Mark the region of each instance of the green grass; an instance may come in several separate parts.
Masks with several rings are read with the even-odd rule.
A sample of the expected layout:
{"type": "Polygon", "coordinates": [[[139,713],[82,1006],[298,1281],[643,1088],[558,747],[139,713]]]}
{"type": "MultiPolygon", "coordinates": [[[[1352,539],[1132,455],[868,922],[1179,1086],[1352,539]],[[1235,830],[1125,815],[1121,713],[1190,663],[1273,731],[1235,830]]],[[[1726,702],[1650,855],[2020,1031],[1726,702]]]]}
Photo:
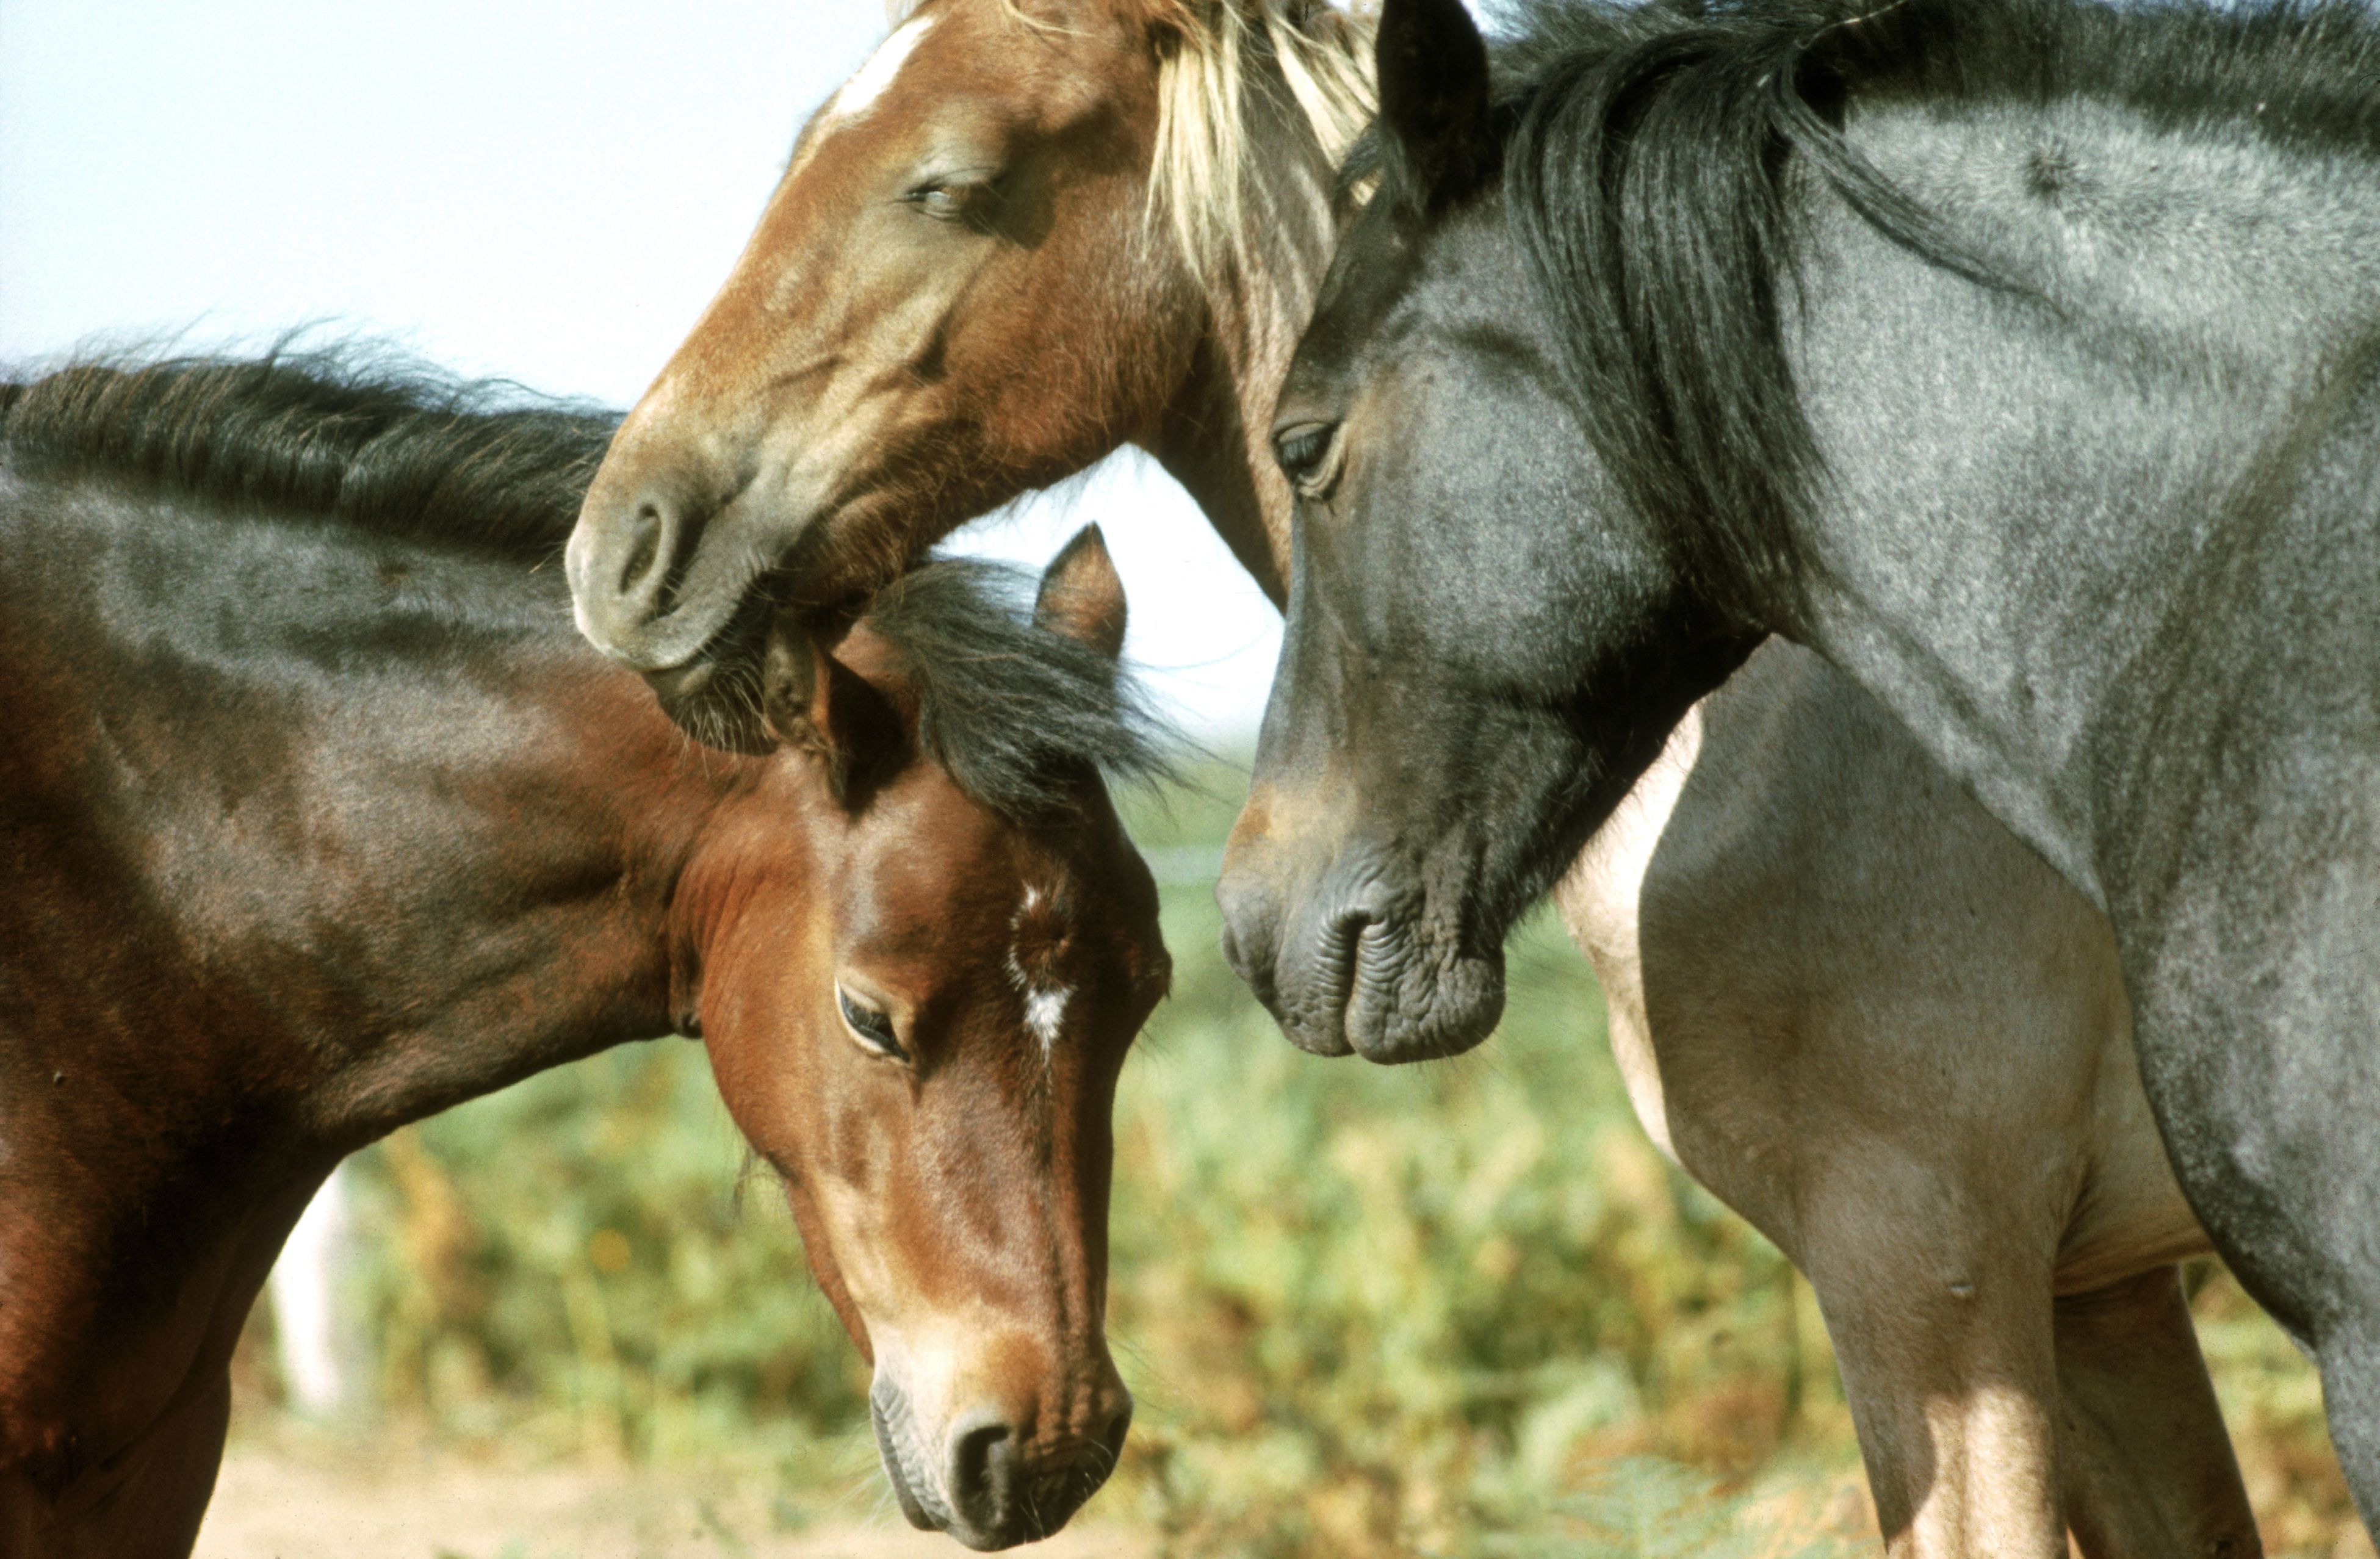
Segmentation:
{"type": "MultiPolygon", "coordinates": [[[[1219,766],[1198,792],[1134,804],[1133,829],[1160,868],[1176,985],[1127,1067],[1119,1098],[1111,1334],[1140,1407],[1125,1465],[1096,1512],[1156,1529],[1184,1554],[1819,1555],[1841,1549],[1856,1454],[1826,1337],[1807,1288],[1769,1245],[1658,1158],[1633,1122],[1604,1041],[1601,1004],[1583,959],[1543,916],[1515,936],[1505,1026],[1483,1049],[1451,1062],[1397,1070],[1308,1057],[1289,1047],[1220,960],[1210,875],[1242,782],[1219,766]]],[[[868,1486],[864,1371],[810,1284],[774,1184],[750,1172],[696,1045],[664,1041],[601,1056],[424,1123],[360,1160],[383,1407],[455,1442],[497,1441],[565,1456],[733,1459],[774,1469],[787,1518],[868,1486]]],[[[2198,1301],[2274,1552],[2325,1552],[2346,1512],[2307,1369],[2225,1280],[2198,1301]]]]}

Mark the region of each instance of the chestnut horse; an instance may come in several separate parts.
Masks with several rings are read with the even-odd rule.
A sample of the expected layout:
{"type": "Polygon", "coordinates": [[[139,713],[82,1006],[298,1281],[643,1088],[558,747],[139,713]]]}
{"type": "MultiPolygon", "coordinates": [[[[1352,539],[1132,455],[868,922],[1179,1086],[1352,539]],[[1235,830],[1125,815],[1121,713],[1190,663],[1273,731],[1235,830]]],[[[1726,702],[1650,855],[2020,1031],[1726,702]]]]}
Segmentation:
{"type": "MultiPolygon", "coordinates": [[[[2174,1185],[2137,1080],[2123,988],[2105,920],[1918,753],[1887,715],[1813,656],[1779,640],[1700,708],[1561,887],[1562,910],[1606,990],[1612,1039],[1638,1113],[1656,1141],[1809,1273],[1834,1335],[1883,1524],[1896,1554],[2062,1554],[2070,1524],[2092,1555],[2252,1553],[2256,1536],[2173,1265],[2204,1242],[2174,1185]]],[[[1323,6],[1194,0],[937,0],[919,9],[806,129],[787,175],[717,302],[626,421],[590,491],[571,553],[581,624],[599,646],[662,677],[693,676],[771,595],[824,601],[879,576],[975,512],[1135,440],[1159,455],[1276,600],[1289,571],[1291,492],[1263,436],[1279,379],[1329,257],[1335,157],[1366,112],[1371,66],[1361,30],[1323,6]]]]}
{"type": "Polygon", "coordinates": [[[1238,558],[1279,601],[1286,503],[1264,442],[1273,392],[1330,248],[1331,160],[1369,113],[1360,31],[1320,1],[1246,8],[1212,0],[940,0],[917,9],[809,123],[747,250],[695,332],[625,423],[591,489],[567,558],[581,630],[605,653],[648,672],[687,667],[729,633],[759,574],[776,570],[804,601],[827,602],[873,587],[958,525],[1026,489],[1079,471],[1126,441],[1143,444],[1199,501],[1238,558]]]}
{"type": "Polygon", "coordinates": [[[1053,562],[1029,621],[1002,569],[932,562],[882,596],[832,648],[806,634],[772,644],[761,703],[783,749],[738,758],[691,746],[637,679],[590,652],[572,631],[554,555],[613,421],[549,408],[491,409],[483,393],[312,360],[80,367],[0,392],[0,672],[11,718],[0,743],[0,1555],[122,1559],[188,1553],[218,1466],[234,1338],[293,1221],[334,1163],[401,1124],[621,1042],[675,1033],[702,1036],[727,1106],[752,1146],[784,1176],[813,1274],[876,1372],[871,1400],[886,1467],[906,1514],[979,1548],[1031,1540],[1060,1526],[1112,1467],[1131,1410],[1103,1339],[1111,1100],[1126,1048],[1168,981],[1153,884],[1111,810],[1098,770],[1148,772],[1155,752],[1117,669],[1124,601],[1095,531],[1053,562]]]}

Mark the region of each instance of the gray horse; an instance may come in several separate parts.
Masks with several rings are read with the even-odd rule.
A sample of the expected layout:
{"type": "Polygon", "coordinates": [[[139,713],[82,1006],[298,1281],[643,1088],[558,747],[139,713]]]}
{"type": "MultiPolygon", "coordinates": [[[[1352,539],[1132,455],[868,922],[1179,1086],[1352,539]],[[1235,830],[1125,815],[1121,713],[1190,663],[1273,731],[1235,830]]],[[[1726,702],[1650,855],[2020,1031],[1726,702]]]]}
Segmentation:
{"type": "MultiPolygon", "coordinates": [[[[2181,1188],[2240,1278],[2318,1358],[2335,1441],[2368,1525],[2380,1506],[2380,1144],[2372,1027],[2380,1007],[2380,22],[2362,5],[2114,7],[2070,0],[1550,9],[1530,20],[1512,90],[1496,91],[1477,30],[1456,0],[1390,0],[1380,26],[1379,191],[1342,244],[1280,398],[1275,449],[1300,498],[1288,636],[1225,888],[1234,960],[1300,1044],[1392,1057],[1448,1052],[1485,1037],[1501,1000],[1501,937],[1653,763],[1682,719],[1773,631],[1815,649],[1880,700],[1924,750],[2108,916],[2138,1025],[2139,1066],[2181,1188]]],[[[1760,914],[1768,880],[1797,893],[1817,864],[1753,855],[1709,912],[1760,914]]],[[[1871,900],[1871,929],[1957,953],[1956,894],[1948,930],[1871,900]]],[[[1824,771],[1826,731],[1788,725],[1770,743],[1824,771]]],[[[1647,974],[1646,1017],[1704,1003],[1647,974]]],[[[2000,962],[1982,920],[1960,969],[2000,962]]],[[[1961,1301],[1975,1279],[1954,1261],[1937,1277],[1961,1301]]],[[[2113,1444],[2154,1445],[2138,1419],[2113,1444]]],[[[1696,1102],[1732,1122],[1724,1089],[1696,1102]]]]}

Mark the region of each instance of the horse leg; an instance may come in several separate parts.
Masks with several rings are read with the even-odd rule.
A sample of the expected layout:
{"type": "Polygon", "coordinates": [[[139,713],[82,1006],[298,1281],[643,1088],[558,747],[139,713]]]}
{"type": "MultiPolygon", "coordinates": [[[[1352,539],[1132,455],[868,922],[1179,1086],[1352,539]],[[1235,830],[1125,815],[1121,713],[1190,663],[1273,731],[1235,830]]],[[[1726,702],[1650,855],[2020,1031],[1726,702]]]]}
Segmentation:
{"type": "Polygon", "coordinates": [[[2060,1465],[2070,1522],[2088,1559],[2256,1559],[2263,1552],[2240,1471],[2200,1350],[2176,1267],[2166,1265],[2087,1294],[2063,1297],[2057,1303],[2055,1329],[2061,1405],[2060,1465]]]}
{"type": "Polygon", "coordinates": [[[18,1545],[5,1549],[6,1559],[187,1559],[192,1550],[219,1470],[230,1411],[229,1373],[219,1371],[197,1384],[128,1451],[118,1467],[95,1468],[87,1480],[106,1485],[94,1496],[85,1489],[69,1487],[56,1505],[36,1495],[18,1511],[26,1518],[16,1533],[18,1545]]]}
{"type": "MultiPolygon", "coordinates": [[[[2318,1362],[2333,1444],[2367,1531],[2380,1535],[2380,1128],[2372,1105],[2380,1095],[2380,1054],[2372,1038],[2380,1009],[2380,873],[2362,844],[2324,843],[2336,863],[2289,876],[2299,896],[2274,905],[2232,900],[2271,887],[2275,865],[2318,833],[2284,798],[2269,806],[2270,823],[2180,878],[2164,898],[2142,898],[2132,918],[2163,929],[2156,940],[2134,932],[2125,961],[2141,1015],[2140,1067],[2178,1178],[2232,1273],[2318,1362]]],[[[2363,840],[2380,835],[2378,815],[2363,840]]]]}
{"type": "Polygon", "coordinates": [[[2372,1307],[2345,1322],[2334,1323],[2318,1345],[2317,1357],[2324,1386],[2326,1416],[2333,1444],[2367,1532],[2380,1535],[2380,1294],[2374,1294],[2372,1307]]]}
{"type": "Polygon", "coordinates": [[[1908,1178],[1913,1167],[1901,1162],[1823,1210],[1840,1215],[1810,1222],[1803,1255],[1836,1349],[1890,1559],[2066,1559],[2066,1533],[2058,1493],[2055,1417],[2058,1384],[2048,1259],[2015,1259],[1984,1229],[1946,1255],[1941,1208],[1920,1209],[1878,1189],[1908,1178]]]}

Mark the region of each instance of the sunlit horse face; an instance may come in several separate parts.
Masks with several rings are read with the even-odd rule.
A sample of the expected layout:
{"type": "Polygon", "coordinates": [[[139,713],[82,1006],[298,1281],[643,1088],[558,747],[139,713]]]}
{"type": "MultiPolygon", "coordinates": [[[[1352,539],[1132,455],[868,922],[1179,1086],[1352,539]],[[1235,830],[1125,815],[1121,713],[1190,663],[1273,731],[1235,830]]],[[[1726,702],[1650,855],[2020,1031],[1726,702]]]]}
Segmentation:
{"type": "Polygon", "coordinates": [[[824,603],[879,584],[965,519],[1074,471],[1147,430],[1184,373],[1190,332],[1164,350],[1111,322],[1181,290],[1160,264],[1140,259],[1160,65],[1138,7],[1078,0],[931,0],[906,19],[808,124],[762,220],[721,293],[624,425],[587,498],[567,557],[580,628],[605,653],[648,672],[684,666],[722,633],[764,572],[782,569],[805,599],[824,603]]]}
{"type": "MultiPolygon", "coordinates": [[[[969,795],[917,746],[917,691],[900,654],[861,622],[831,657],[816,651],[804,707],[771,717],[795,747],[750,800],[750,824],[697,859],[685,890],[723,925],[709,946],[693,1002],[728,1107],[754,1147],[783,1174],[813,1273],[875,1370],[871,1401],[884,1466],[908,1517],[978,1549],[1006,1546],[1050,1533],[1104,1480],[1122,1447],[1132,1407],[1103,1341],[1111,1102],[1124,1054],[1169,977],[1153,884],[1091,772],[1062,780],[1062,804],[1024,822],[969,795]]],[[[1104,635],[1100,613],[1123,621],[1112,572],[1099,550],[1092,593],[1044,595],[1042,622],[1104,635]]]]}
{"type": "Polygon", "coordinates": [[[1405,1061],[1457,1052],[1488,1037],[1502,1009],[1504,937],[1649,763],[1686,707],[1742,659],[1750,640],[1702,628],[1700,610],[1667,550],[1625,507],[1585,441],[1551,331],[1505,223],[1488,114],[1485,49],[1458,0],[1390,0],[1378,42],[1383,128],[1392,140],[1382,188],[1342,241],[1281,396],[1274,427],[1280,461],[1299,495],[1288,622],[1246,806],[1233,832],[1221,884],[1227,955],[1298,1045],[1317,1053],[1405,1061]]]}

